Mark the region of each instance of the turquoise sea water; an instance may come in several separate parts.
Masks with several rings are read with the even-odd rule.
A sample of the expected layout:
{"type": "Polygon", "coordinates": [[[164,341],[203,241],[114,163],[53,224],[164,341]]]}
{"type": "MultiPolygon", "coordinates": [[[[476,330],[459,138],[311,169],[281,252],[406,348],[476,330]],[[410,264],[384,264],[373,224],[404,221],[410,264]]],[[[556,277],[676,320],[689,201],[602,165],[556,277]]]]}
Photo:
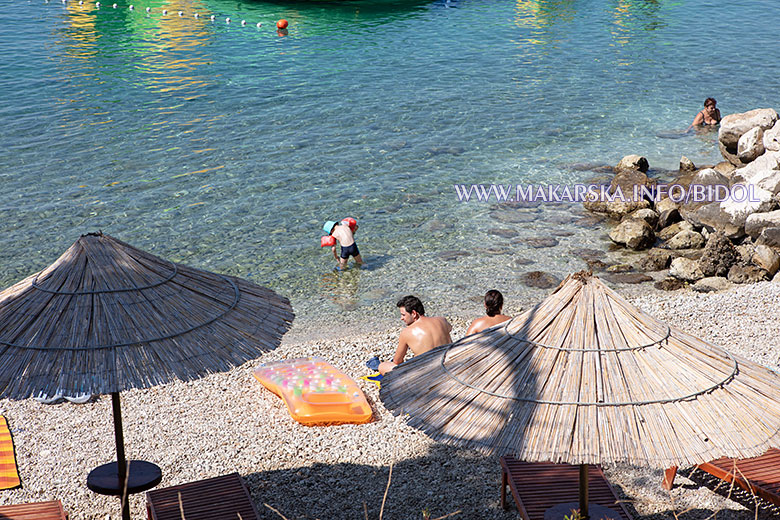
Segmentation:
{"type": "Polygon", "coordinates": [[[628,152],[645,155],[656,170],[675,169],[682,154],[700,165],[720,161],[713,132],[668,139],[657,136],[685,129],[707,96],[715,97],[723,114],[763,107],[778,108],[780,58],[774,53],[776,2],[757,0],[732,3],[697,0],[448,0],[348,1],[148,0],[107,2],[0,1],[0,133],[0,285],[4,287],[48,265],[82,233],[100,230],[161,256],[198,267],[247,277],[290,297],[304,322],[344,311],[355,321],[377,320],[394,312],[393,298],[408,292],[420,294],[437,312],[475,314],[481,310],[470,298],[495,285],[513,299],[530,294],[518,280],[526,270],[545,270],[561,277],[585,265],[571,250],[580,247],[607,248],[602,232],[575,207],[547,204],[522,210],[492,203],[458,203],[454,184],[580,183],[598,177],[598,165],[613,165],[628,152]],[[361,224],[357,239],[370,268],[336,275],[331,254],[318,246],[323,220],[355,216],[361,224]],[[538,249],[524,241],[557,233],[558,246],[538,249]],[[287,35],[276,33],[275,22],[282,17],[290,22],[287,35]]]}

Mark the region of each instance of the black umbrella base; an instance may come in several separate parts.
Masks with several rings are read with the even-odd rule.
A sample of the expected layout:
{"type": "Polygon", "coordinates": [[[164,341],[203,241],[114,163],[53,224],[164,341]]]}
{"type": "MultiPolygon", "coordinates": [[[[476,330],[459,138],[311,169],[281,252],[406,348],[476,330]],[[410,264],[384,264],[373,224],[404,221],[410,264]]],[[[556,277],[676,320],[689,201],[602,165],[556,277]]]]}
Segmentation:
{"type": "MultiPolygon", "coordinates": [[[[579,511],[579,502],[570,502],[572,503],[559,504],[546,510],[544,516],[544,520],[564,520],[565,517],[572,517],[572,511],[579,511]]],[[[617,512],[601,505],[590,503],[588,507],[589,516],[590,520],[621,520],[621,515],[617,512]]]]}
{"type": "MultiPolygon", "coordinates": [[[[133,494],[147,491],[160,483],[162,478],[161,469],[153,463],[136,460],[128,461],[129,475],[127,486],[127,494],[133,494]]],[[[124,490],[119,478],[117,461],[99,466],[92,470],[87,477],[87,485],[90,490],[99,494],[117,496],[124,495],[124,490]]]]}

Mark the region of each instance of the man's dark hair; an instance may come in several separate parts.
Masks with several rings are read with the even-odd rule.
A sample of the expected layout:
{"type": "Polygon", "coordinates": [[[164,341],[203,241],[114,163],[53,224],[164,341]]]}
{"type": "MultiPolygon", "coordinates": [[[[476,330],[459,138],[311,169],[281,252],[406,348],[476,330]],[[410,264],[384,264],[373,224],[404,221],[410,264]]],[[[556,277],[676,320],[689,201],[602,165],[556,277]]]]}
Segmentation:
{"type": "Polygon", "coordinates": [[[407,295],[399,300],[396,305],[399,308],[403,307],[407,313],[412,313],[412,311],[416,311],[419,315],[424,316],[425,312],[423,304],[418,298],[412,295],[407,295]]]}
{"type": "Polygon", "coordinates": [[[704,104],[705,107],[711,104],[712,105],[716,105],[716,103],[717,103],[715,99],[711,97],[709,97],[705,99],[704,104]]]}
{"type": "Polygon", "coordinates": [[[488,316],[492,317],[500,313],[503,305],[503,297],[501,293],[497,290],[490,290],[486,292],[484,299],[486,308],[486,312],[488,316]]]}

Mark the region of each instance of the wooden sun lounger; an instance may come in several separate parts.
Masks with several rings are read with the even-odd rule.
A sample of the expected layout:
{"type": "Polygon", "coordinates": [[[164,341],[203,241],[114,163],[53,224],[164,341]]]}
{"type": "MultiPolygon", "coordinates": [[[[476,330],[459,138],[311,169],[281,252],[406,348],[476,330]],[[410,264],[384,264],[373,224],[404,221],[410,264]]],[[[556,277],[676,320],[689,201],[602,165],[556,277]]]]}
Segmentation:
{"type": "MultiPolygon", "coordinates": [[[[696,466],[700,469],[730,483],[732,482],[743,489],[754,494],[775,505],[780,506],[780,450],[773,448],[758,457],[747,459],[722,458],[696,466]]],[[[675,466],[666,471],[662,486],[669,491],[672,487],[677,470],[675,466]]]]}
{"type": "Polygon", "coordinates": [[[0,506],[0,519],[5,520],[67,520],[68,517],[63,508],[62,503],[58,500],[52,501],[20,504],[14,505],[0,506]]]}
{"type": "MultiPolygon", "coordinates": [[[[520,461],[510,456],[500,458],[502,470],[501,505],[506,510],[506,489],[508,485],[523,520],[544,520],[545,510],[559,504],[579,501],[579,466],[548,463],[529,463],[520,461]]],[[[622,520],[631,520],[631,517],[623,504],[619,500],[614,490],[608,483],[600,467],[592,465],[589,468],[589,503],[604,506],[617,512],[622,520]]]]}
{"type": "Polygon", "coordinates": [[[259,516],[246,486],[238,473],[232,473],[227,475],[154,490],[147,492],[147,513],[150,520],[204,520],[237,520],[239,517],[244,520],[259,520],[259,516]]]}

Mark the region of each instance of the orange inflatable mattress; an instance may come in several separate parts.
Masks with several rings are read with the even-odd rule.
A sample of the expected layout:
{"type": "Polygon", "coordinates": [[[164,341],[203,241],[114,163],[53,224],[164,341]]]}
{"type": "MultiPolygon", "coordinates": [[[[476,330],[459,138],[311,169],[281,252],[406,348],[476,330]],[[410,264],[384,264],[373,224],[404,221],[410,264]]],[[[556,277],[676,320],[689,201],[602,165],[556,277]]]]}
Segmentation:
{"type": "Polygon", "coordinates": [[[363,393],[354,381],[321,358],[301,358],[265,363],[253,372],[254,377],[268,389],[283,399],[292,417],[297,421],[306,425],[329,423],[366,423],[372,419],[372,411],[363,393]]]}

